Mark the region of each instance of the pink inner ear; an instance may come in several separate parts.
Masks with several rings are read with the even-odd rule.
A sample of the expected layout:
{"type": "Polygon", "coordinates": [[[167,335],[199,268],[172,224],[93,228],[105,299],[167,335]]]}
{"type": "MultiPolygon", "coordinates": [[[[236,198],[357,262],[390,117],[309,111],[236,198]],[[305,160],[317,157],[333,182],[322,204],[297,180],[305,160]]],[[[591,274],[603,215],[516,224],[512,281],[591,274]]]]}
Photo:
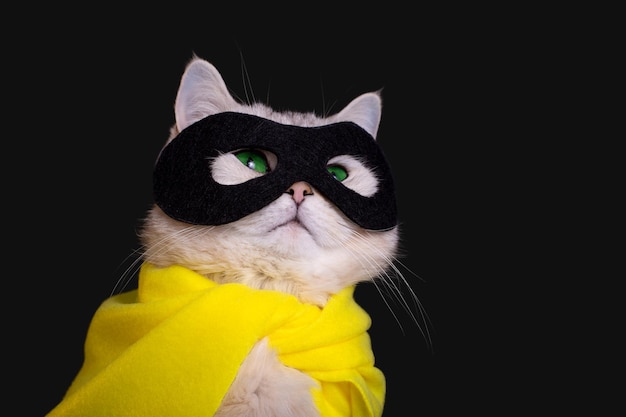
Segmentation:
{"type": "Polygon", "coordinates": [[[353,100],[339,113],[332,117],[333,121],[351,121],[362,127],[366,131],[375,139],[376,139],[378,129],[381,117],[382,107],[381,97],[378,92],[364,93],[353,100]]]}
{"type": "Polygon", "coordinates": [[[181,79],[175,103],[176,126],[180,132],[193,123],[210,115],[227,111],[235,111],[240,107],[235,99],[231,96],[225,83],[220,73],[213,65],[206,61],[196,57],[190,61],[181,79]]]}

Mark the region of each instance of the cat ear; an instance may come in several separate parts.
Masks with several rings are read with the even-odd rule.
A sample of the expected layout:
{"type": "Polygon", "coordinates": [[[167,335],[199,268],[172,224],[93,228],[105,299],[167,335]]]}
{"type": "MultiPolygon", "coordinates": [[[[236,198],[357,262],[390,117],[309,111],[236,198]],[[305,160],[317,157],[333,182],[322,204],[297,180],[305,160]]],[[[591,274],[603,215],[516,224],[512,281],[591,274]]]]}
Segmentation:
{"type": "Polygon", "coordinates": [[[361,95],[354,99],[342,110],[333,117],[333,121],[352,121],[364,129],[375,139],[381,118],[382,106],[382,100],[379,92],[369,92],[361,95]]]}
{"type": "Polygon", "coordinates": [[[220,72],[211,64],[205,60],[194,56],[187,66],[181,79],[174,106],[176,122],[176,126],[179,132],[191,124],[210,115],[236,109],[238,104],[229,92],[220,72]]]}

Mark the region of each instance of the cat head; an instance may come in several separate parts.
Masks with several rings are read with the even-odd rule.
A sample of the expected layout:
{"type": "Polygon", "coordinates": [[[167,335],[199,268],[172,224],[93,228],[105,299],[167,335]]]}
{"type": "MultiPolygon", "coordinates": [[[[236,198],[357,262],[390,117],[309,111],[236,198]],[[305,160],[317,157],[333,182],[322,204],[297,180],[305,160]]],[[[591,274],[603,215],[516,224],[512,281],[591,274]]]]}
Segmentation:
{"type": "Polygon", "coordinates": [[[155,204],[149,211],[140,234],[144,251],[143,259],[159,266],[182,265],[221,283],[236,282],[259,288],[276,290],[294,294],[303,301],[323,305],[330,295],[349,285],[384,277],[395,259],[398,243],[398,231],[393,183],[385,158],[375,140],[381,119],[381,97],[379,92],[363,93],[334,115],[318,115],[313,112],[278,111],[263,103],[243,103],[232,96],[218,70],[209,62],[194,56],[183,73],[174,106],[175,123],[156,163],[154,174],[155,204]]]}

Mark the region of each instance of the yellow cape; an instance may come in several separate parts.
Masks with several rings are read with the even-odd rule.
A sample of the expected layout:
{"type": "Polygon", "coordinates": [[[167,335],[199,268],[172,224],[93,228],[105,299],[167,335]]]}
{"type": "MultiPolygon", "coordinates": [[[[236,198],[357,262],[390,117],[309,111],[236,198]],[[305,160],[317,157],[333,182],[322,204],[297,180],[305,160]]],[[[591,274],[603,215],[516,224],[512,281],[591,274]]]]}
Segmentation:
{"type": "Polygon", "coordinates": [[[86,337],[84,363],[61,402],[49,413],[47,417],[96,416],[206,417],[214,414],[248,353],[256,342],[267,336],[284,364],[306,373],[319,383],[311,392],[322,417],[356,416],[361,417],[378,417],[382,415],[385,393],[385,377],[375,365],[368,330],[371,324],[370,317],[353,299],[354,287],[349,287],[332,297],[324,308],[299,302],[294,296],[275,291],[255,290],[240,284],[218,284],[188,269],[178,266],[160,269],[144,262],[140,271],[138,289],[117,295],[105,300],[94,315],[86,337]]]}

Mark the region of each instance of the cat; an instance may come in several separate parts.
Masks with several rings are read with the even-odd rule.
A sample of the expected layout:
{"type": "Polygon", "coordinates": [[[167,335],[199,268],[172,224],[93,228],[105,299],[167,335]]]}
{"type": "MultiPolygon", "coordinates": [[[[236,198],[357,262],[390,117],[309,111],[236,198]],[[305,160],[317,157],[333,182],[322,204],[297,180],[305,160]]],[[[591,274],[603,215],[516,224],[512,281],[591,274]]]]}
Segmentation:
{"type": "MultiPolygon", "coordinates": [[[[403,278],[396,266],[400,242],[392,174],[376,141],[382,113],[382,95],[380,90],[360,94],[337,113],[320,115],[313,112],[279,111],[264,103],[243,101],[232,95],[217,67],[194,54],[184,69],[174,103],[175,120],[155,165],[155,203],[148,211],[139,232],[142,251],[141,261],[158,269],[180,266],[209,279],[217,285],[241,284],[248,288],[285,294],[321,311],[343,290],[368,281],[397,291],[391,275],[403,278]],[[210,133],[219,139],[219,147],[191,163],[187,158],[206,148],[198,139],[210,133]],[[233,133],[256,137],[243,140],[244,146],[228,144],[233,133]],[[209,172],[200,176],[197,168],[207,166],[209,172]],[[212,190],[221,197],[205,196],[212,190]]],[[[245,357],[214,415],[218,417],[244,416],[259,417],[319,417],[323,415],[343,415],[337,408],[333,414],[325,414],[312,393],[321,384],[308,373],[284,364],[267,336],[255,342],[245,357]]],[[[384,377],[376,371],[369,374],[381,384],[376,394],[360,393],[375,403],[368,413],[378,416],[382,414],[384,398],[384,377]]],[[[358,412],[350,409],[345,415],[358,412]]]]}
{"type": "MultiPolygon", "coordinates": [[[[150,211],[141,234],[145,260],[161,267],[176,264],[181,264],[220,283],[239,282],[254,288],[275,290],[292,294],[304,302],[324,307],[330,295],[348,286],[380,277],[389,267],[390,261],[395,258],[399,240],[399,226],[373,231],[357,226],[320,193],[303,180],[290,185],[280,197],[267,206],[235,222],[223,225],[194,228],[173,219],[156,206],[150,211]]],[[[170,141],[191,124],[210,115],[225,112],[236,112],[258,116],[283,124],[308,127],[322,126],[344,121],[356,123],[375,139],[381,118],[382,102],[380,92],[368,92],[356,98],[337,114],[321,118],[313,113],[279,112],[261,103],[241,104],[230,95],[226,85],[216,68],[205,60],[194,58],[189,64],[182,78],[175,104],[176,124],[171,128],[170,141]]],[[[318,416],[309,392],[314,383],[306,375],[282,365],[264,339],[257,344],[248,356],[216,416],[318,416]],[[280,398],[293,398],[293,403],[283,408],[280,398]],[[257,402],[249,401],[256,391],[262,391],[257,402]]],[[[338,155],[327,162],[329,167],[343,167],[348,173],[342,184],[362,195],[373,195],[379,186],[376,176],[362,161],[349,155],[338,155]]],[[[212,172],[216,181],[225,184],[236,184],[264,174],[242,163],[234,154],[223,154],[213,161],[212,172]]],[[[276,156],[267,152],[258,155],[271,170],[277,163],[276,156]]]]}

